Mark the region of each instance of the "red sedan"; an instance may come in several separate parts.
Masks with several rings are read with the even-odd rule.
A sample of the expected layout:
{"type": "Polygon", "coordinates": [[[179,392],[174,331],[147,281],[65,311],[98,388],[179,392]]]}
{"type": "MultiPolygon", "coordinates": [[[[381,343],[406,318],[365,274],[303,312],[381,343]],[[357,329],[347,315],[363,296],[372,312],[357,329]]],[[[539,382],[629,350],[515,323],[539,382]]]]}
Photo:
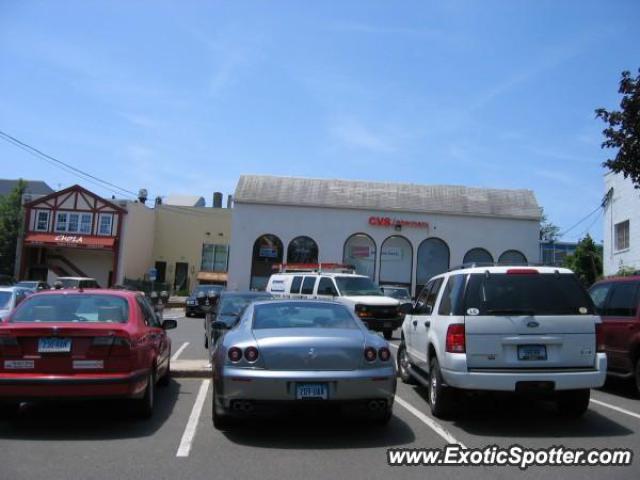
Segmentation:
{"type": "Polygon", "coordinates": [[[144,418],[152,415],[156,386],[169,384],[171,344],[165,330],[177,327],[175,320],[160,321],[153,308],[144,296],[136,292],[94,289],[88,290],[58,290],[34,294],[21,303],[0,325],[0,401],[16,408],[19,402],[36,399],[85,398],[129,398],[135,413],[144,418]]]}

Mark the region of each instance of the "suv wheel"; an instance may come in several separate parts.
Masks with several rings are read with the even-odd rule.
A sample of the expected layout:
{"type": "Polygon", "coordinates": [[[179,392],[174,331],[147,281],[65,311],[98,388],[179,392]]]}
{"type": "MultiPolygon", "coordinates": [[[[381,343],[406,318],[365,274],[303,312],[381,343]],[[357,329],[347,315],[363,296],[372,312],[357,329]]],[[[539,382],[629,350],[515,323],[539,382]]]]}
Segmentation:
{"type": "Polygon", "coordinates": [[[385,329],[384,331],[383,329],[383,335],[386,340],[391,340],[393,336],[393,330],[389,329],[385,329]]]}
{"type": "Polygon", "coordinates": [[[397,362],[399,375],[403,383],[413,385],[417,384],[415,380],[411,375],[409,370],[411,365],[404,340],[403,340],[400,345],[398,349],[397,358],[397,362]]]}
{"type": "Polygon", "coordinates": [[[453,400],[454,393],[452,389],[444,385],[439,364],[437,359],[433,358],[430,364],[428,397],[431,411],[434,416],[440,418],[448,416],[451,411],[451,404],[453,400]]]}
{"type": "Polygon", "coordinates": [[[558,393],[557,405],[559,413],[563,416],[569,418],[579,418],[587,411],[590,399],[590,389],[584,389],[580,390],[576,390],[562,391],[558,393]]]}

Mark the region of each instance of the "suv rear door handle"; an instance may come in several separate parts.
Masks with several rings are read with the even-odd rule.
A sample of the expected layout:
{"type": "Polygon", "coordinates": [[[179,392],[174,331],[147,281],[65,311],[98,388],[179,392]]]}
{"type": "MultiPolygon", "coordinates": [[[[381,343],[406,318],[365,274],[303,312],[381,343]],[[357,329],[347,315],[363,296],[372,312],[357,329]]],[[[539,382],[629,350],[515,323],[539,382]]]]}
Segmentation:
{"type": "Polygon", "coordinates": [[[424,326],[428,328],[430,327],[431,323],[431,322],[427,320],[427,321],[424,322],[424,326]]]}
{"type": "Polygon", "coordinates": [[[413,320],[413,322],[412,322],[414,327],[416,327],[418,322],[417,320],[413,320]]]}

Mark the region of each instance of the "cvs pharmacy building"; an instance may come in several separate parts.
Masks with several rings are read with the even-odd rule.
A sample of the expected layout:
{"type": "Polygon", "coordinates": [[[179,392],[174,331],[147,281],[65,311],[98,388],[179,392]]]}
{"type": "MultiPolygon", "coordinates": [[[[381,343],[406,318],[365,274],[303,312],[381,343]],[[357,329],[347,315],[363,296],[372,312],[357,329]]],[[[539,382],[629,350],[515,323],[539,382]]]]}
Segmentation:
{"type": "Polygon", "coordinates": [[[540,209],[532,191],[486,189],[457,186],[423,185],[245,175],[241,176],[235,192],[232,224],[228,288],[233,289],[263,289],[276,263],[341,263],[353,265],[358,273],[365,274],[380,284],[406,285],[414,294],[433,276],[465,262],[496,262],[514,264],[538,262],[540,209]]]}

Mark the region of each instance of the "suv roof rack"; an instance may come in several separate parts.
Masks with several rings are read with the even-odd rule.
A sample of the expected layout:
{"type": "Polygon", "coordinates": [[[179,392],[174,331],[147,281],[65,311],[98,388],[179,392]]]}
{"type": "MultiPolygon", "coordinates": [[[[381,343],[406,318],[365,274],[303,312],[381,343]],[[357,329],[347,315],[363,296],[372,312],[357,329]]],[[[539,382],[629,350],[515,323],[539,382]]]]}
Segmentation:
{"type": "Polygon", "coordinates": [[[336,263],[279,263],[273,265],[271,269],[279,273],[307,272],[314,273],[329,273],[327,272],[336,273],[355,273],[355,266],[336,263]]]}
{"type": "MultiPolygon", "coordinates": [[[[452,271],[471,268],[488,267],[546,267],[554,267],[551,265],[545,265],[539,262],[530,262],[514,264],[509,264],[494,262],[467,262],[456,266],[452,267],[447,271],[452,271]]],[[[560,266],[555,268],[561,268],[560,266]]]]}

